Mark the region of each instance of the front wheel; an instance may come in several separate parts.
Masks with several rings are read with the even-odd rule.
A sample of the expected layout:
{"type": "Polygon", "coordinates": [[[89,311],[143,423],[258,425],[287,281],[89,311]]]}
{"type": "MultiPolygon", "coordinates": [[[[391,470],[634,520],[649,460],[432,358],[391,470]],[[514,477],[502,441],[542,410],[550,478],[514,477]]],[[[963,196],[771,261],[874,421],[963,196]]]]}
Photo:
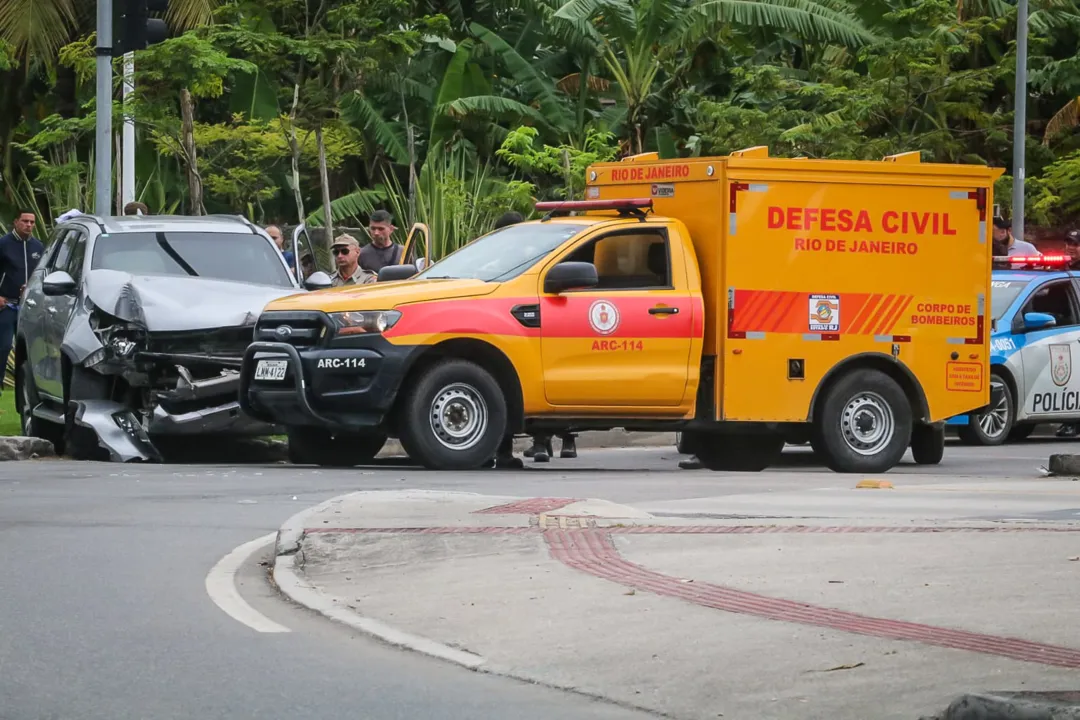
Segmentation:
{"type": "Polygon", "coordinates": [[[1014,398],[1007,382],[997,373],[992,373],[990,382],[991,390],[1001,389],[1001,396],[998,402],[986,412],[970,414],[968,425],[959,427],[959,436],[964,445],[999,446],[1006,442],[1012,432],[1016,414],[1014,398]]]}
{"type": "Polygon", "coordinates": [[[15,376],[17,392],[16,400],[17,410],[20,416],[21,431],[24,436],[41,438],[51,442],[57,455],[62,456],[65,450],[64,443],[64,431],[63,427],[35,417],[32,411],[40,402],[32,374],[26,366],[25,361],[16,365],[15,376]]]}
{"type": "Polygon", "coordinates": [[[848,373],[830,388],[817,413],[814,447],[824,458],[832,471],[848,473],[880,473],[895,467],[901,460],[910,443],[913,423],[911,408],[906,396],[897,382],[881,371],[870,369],[860,369],[848,373]]]}
{"type": "Polygon", "coordinates": [[[354,432],[334,433],[321,428],[305,427],[292,427],[287,429],[289,462],[296,465],[317,465],[327,467],[350,467],[371,462],[386,443],[387,436],[380,433],[358,433],[354,432]]]}
{"type": "Polygon", "coordinates": [[[401,410],[400,439],[407,454],[427,468],[441,470],[465,470],[483,467],[495,454],[506,432],[507,420],[506,402],[500,386],[487,370],[469,361],[454,359],[441,362],[431,367],[420,377],[404,400],[401,410]]]}
{"type": "Polygon", "coordinates": [[[944,455],[945,441],[945,430],[944,426],[919,425],[912,429],[911,448],[915,463],[922,465],[936,465],[940,463],[944,455]]]}

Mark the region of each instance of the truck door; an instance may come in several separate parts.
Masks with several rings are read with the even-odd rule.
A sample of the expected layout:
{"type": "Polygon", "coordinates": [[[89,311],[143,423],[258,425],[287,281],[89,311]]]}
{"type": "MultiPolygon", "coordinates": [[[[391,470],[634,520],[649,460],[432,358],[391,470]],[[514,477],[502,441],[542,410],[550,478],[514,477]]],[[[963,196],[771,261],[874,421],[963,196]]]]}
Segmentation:
{"type": "Polygon", "coordinates": [[[695,323],[695,300],[687,286],[684,262],[672,263],[673,249],[681,260],[681,248],[673,248],[666,227],[642,225],[612,230],[585,239],[542,271],[539,280],[542,367],[546,399],[551,405],[605,408],[650,407],[677,407],[683,402],[688,382],[688,366],[695,323]],[[550,295],[543,291],[545,273],[560,262],[588,262],[596,265],[599,282],[596,288],[550,295]]]}
{"type": "Polygon", "coordinates": [[[403,247],[401,264],[410,264],[415,266],[418,273],[431,264],[430,251],[430,230],[424,223],[416,223],[412,227],[403,247]]]}
{"type": "Polygon", "coordinates": [[[1080,306],[1073,283],[1067,277],[1045,283],[1034,291],[1016,316],[1017,339],[1023,338],[1020,353],[1023,372],[1018,384],[1017,416],[1049,421],[1070,419],[1080,415],[1080,370],[1074,366],[1080,359],[1080,306]],[[1026,313],[1045,313],[1054,317],[1056,324],[1048,328],[1024,332],[1023,319],[1026,313]]]}

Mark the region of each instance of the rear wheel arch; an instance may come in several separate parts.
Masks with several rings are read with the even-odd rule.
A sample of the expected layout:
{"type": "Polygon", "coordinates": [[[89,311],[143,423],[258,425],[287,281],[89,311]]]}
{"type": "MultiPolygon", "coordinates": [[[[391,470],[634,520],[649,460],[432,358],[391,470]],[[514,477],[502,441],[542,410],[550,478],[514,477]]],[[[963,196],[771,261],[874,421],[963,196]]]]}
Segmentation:
{"type": "Polygon", "coordinates": [[[417,357],[406,372],[397,397],[402,398],[407,395],[408,388],[412,387],[428,368],[443,360],[454,358],[465,360],[480,366],[492,375],[503,392],[507,408],[507,431],[515,433],[522,432],[524,427],[524,406],[522,386],[515,367],[504,352],[488,342],[472,338],[454,338],[434,345],[417,357]]]}
{"type": "Polygon", "coordinates": [[[912,413],[913,422],[926,422],[929,417],[928,401],[920,383],[910,368],[883,353],[872,352],[854,355],[838,363],[826,373],[816,388],[808,410],[807,421],[813,422],[819,405],[828,394],[829,389],[840,379],[850,372],[859,369],[872,369],[881,371],[898,383],[908,400],[912,413]]]}

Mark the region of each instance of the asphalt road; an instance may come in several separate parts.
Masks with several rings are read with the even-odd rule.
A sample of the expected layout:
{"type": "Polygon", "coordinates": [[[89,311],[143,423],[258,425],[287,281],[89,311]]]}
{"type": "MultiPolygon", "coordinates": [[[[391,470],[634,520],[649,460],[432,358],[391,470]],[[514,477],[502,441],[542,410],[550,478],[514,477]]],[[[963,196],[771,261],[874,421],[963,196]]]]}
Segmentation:
{"type": "MultiPolygon", "coordinates": [[[[361,489],[429,488],[527,496],[603,497],[618,502],[688,498],[754,491],[759,476],[673,470],[679,456],[669,449],[585,450],[577,461],[558,461],[516,472],[434,473],[392,464],[344,472],[276,466],[130,466],[61,462],[0,463],[0,720],[167,718],[233,718],[363,717],[369,720],[396,718],[630,718],[647,716],[575,695],[472,672],[387,647],[286,603],[270,586],[256,556],[237,575],[242,595],[258,611],[293,630],[282,634],[260,634],[230,618],[209,599],[204,584],[208,571],[236,546],[276,530],[290,515],[333,496],[361,489]]],[[[1032,477],[1052,452],[1080,452],[1080,442],[1031,441],[990,450],[949,446],[943,465],[931,468],[903,465],[894,472],[906,483],[942,483],[941,476],[1032,477]]],[[[805,450],[793,449],[769,487],[804,485],[806,471],[819,469],[805,450]]]]}

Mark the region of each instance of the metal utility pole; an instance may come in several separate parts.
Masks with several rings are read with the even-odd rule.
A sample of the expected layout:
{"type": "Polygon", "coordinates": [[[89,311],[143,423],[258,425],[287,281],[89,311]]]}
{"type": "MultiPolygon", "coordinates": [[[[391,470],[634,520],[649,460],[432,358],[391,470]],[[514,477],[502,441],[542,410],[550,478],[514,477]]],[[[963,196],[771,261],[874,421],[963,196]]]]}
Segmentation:
{"type": "Polygon", "coordinates": [[[112,184],[112,68],[111,62],[113,50],[113,15],[112,0],[97,0],[96,114],[95,173],[95,213],[99,215],[110,215],[112,184]]]}
{"type": "Polygon", "coordinates": [[[135,165],[135,126],[132,110],[129,104],[129,98],[134,90],[134,52],[129,52],[124,55],[124,79],[123,83],[124,121],[122,137],[122,170],[121,199],[123,206],[134,201],[136,192],[135,165]]]}
{"type": "Polygon", "coordinates": [[[1015,87],[1013,170],[1012,225],[1013,236],[1020,241],[1024,238],[1024,197],[1025,163],[1027,86],[1028,32],[1028,0],[1018,0],[1015,87]]]}

